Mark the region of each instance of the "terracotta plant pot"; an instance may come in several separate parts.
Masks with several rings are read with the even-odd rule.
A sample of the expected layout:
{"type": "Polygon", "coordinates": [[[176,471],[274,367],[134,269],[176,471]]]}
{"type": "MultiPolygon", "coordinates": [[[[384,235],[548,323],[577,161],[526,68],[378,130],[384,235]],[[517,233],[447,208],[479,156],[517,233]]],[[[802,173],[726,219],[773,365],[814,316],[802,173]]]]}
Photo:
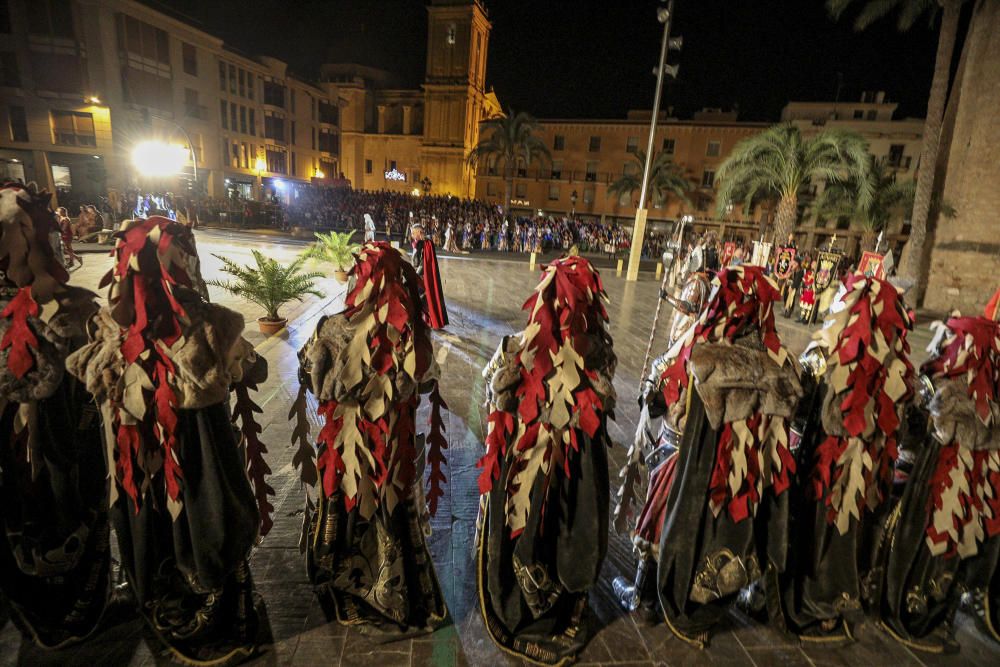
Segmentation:
{"type": "Polygon", "coordinates": [[[341,270],[335,270],[333,273],[334,277],[339,283],[344,284],[348,283],[348,272],[341,270]]]}
{"type": "Polygon", "coordinates": [[[261,333],[268,336],[274,335],[284,329],[287,323],[287,319],[281,318],[274,320],[262,317],[257,320],[261,333]]]}

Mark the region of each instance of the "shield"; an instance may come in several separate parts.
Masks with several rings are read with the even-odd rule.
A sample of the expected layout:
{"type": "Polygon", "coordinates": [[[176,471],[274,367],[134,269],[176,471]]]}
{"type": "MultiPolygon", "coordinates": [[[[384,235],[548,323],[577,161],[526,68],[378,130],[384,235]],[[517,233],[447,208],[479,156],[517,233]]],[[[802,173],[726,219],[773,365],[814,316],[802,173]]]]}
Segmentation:
{"type": "Polygon", "coordinates": [[[751,264],[758,266],[766,266],[771,253],[772,243],[753,241],[753,247],[751,264]]]}
{"type": "Polygon", "coordinates": [[[873,276],[880,279],[884,279],[884,256],[872,251],[865,251],[862,256],[859,265],[859,271],[869,277],[873,276]]]}
{"type": "Polygon", "coordinates": [[[723,251],[720,264],[723,268],[729,265],[735,253],[736,247],[735,242],[729,241],[731,242],[724,242],[723,251]]]}
{"type": "Polygon", "coordinates": [[[775,277],[780,280],[788,279],[791,275],[793,262],[796,255],[796,249],[791,247],[780,247],[777,252],[774,273],[775,277]]]}
{"type": "Polygon", "coordinates": [[[837,270],[842,256],[838,253],[822,251],[818,254],[815,278],[814,289],[816,293],[824,291],[830,286],[835,279],[837,274],[837,270]]]}

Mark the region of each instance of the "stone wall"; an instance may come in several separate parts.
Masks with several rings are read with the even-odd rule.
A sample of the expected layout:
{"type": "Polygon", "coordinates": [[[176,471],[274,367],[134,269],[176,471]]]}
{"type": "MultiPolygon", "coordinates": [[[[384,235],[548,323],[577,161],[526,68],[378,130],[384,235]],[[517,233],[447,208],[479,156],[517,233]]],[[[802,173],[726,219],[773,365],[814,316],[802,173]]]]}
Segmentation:
{"type": "Polygon", "coordinates": [[[931,256],[930,270],[924,305],[929,310],[942,312],[957,308],[967,314],[979,313],[1000,284],[1000,110],[1000,20],[1000,3],[993,0],[977,0],[962,58],[958,79],[954,85],[941,148],[947,150],[942,156],[947,162],[944,172],[943,200],[956,209],[955,218],[938,218],[931,256]]]}

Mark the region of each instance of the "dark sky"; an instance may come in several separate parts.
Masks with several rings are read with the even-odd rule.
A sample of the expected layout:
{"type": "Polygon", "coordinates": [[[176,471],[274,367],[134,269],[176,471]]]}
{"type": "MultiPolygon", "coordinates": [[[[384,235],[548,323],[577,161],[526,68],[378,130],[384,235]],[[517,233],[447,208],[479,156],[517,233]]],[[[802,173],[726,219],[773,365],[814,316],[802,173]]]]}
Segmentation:
{"type": "MultiPolygon", "coordinates": [[[[900,103],[898,117],[924,115],[937,35],[922,21],[907,33],[897,33],[894,21],[885,21],[862,33],[855,33],[849,21],[833,22],[826,14],[823,0],[676,0],[674,31],[685,38],[684,49],[669,60],[680,65],[680,78],[665,89],[665,102],[682,118],[703,107],[738,107],[743,120],[776,120],[787,100],[832,100],[840,72],[844,78],[841,99],[856,99],[863,90],[886,90],[890,99],[900,103]]],[[[628,108],[651,108],[654,82],[651,72],[656,63],[662,30],[655,18],[656,0],[486,0],[492,25],[487,78],[503,105],[545,118],[623,117],[628,108]]],[[[165,0],[163,4],[199,20],[204,28],[244,51],[278,57],[308,77],[321,62],[358,62],[393,70],[410,86],[418,86],[423,76],[426,44],[426,12],[423,0],[165,0]]]]}

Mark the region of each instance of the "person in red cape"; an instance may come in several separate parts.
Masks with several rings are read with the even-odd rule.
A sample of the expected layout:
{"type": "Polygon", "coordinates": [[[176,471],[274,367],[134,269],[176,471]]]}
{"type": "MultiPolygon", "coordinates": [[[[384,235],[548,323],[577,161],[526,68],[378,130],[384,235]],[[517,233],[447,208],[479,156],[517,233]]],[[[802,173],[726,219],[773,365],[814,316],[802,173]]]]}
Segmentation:
{"type": "MultiPolygon", "coordinates": [[[[90,341],[67,359],[67,370],[85,383],[100,409],[104,425],[106,456],[112,472],[109,503],[123,570],[143,618],[174,659],[187,665],[228,665],[244,660],[256,652],[262,630],[248,564],[250,551],[266,527],[267,498],[265,450],[256,437],[260,426],[244,424],[245,447],[241,447],[230,414],[230,392],[242,393],[266,378],[266,362],[242,336],[243,315],[209,302],[191,229],[159,215],[144,220],[126,220],[117,235],[113,266],[101,283],[109,286],[107,303],[88,323],[90,341]]],[[[245,420],[254,407],[238,399],[233,411],[245,420]]]]}
{"type": "Polygon", "coordinates": [[[963,317],[957,314],[933,327],[939,330],[929,349],[933,356],[921,366],[918,404],[927,424],[904,443],[906,449],[917,453],[899,505],[888,521],[879,559],[886,575],[881,590],[879,613],[883,627],[898,640],[915,649],[938,653],[957,651],[954,617],[963,598],[982,632],[995,641],[1000,639],[1000,429],[1000,290],[980,317],[963,317]]]}
{"type": "Polygon", "coordinates": [[[570,256],[547,264],[539,284],[524,306],[530,317],[521,335],[506,337],[483,374],[488,388],[489,427],[479,481],[481,500],[477,545],[479,606],[490,637],[503,649],[537,664],[566,664],[580,653],[593,631],[586,622],[588,593],[596,584],[607,549],[609,492],[607,418],[613,417],[616,397],[613,381],[617,361],[607,327],[606,298],[600,276],[586,259],[570,256]]]}
{"type": "MultiPolygon", "coordinates": [[[[64,371],[67,356],[87,341],[85,322],[97,309],[95,293],[66,284],[69,276],[56,257],[47,237],[58,228],[48,194],[33,187],[9,182],[0,189],[0,593],[9,601],[13,619],[28,640],[43,648],[59,648],[84,639],[97,628],[108,602],[111,554],[107,516],[107,466],[104,460],[99,417],[86,387],[64,371]]],[[[18,662],[32,663],[31,653],[22,653],[18,662]]]]}
{"type": "Polygon", "coordinates": [[[308,575],[327,613],[343,625],[365,624],[384,635],[397,637],[433,631],[445,621],[447,610],[427,546],[427,513],[434,514],[443,491],[446,441],[441,411],[447,408],[438,390],[439,368],[434,358],[429,329],[421,317],[417,275],[399,252],[385,242],[370,242],[361,247],[349,278],[344,311],[322,319],[315,333],[300,352],[300,394],[293,413],[301,416],[294,436],[300,448],[294,459],[308,488],[303,540],[308,575]],[[323,424],[317,439],[315,461],[307,431],[306,390],[316,395],[323,424]],[[422,436],[417,433],[416,415],[421,394],[430,393],[430,428],[425,456],[422,436]],[[425,460],[430,469],[427,495],[423,489],[425,460]]]}
{"type": "Polygon", "coordinates": [[[442,329],[447,326],[449,322],[434,245],[431,240],[425,238],[423,226],[418,223],[411,226],[412,244],[412,263],[420,280],[420,291],[423,304],[423,316],[428,326],[433,329],[442,329]]]}
{"type": "MultiPolygon", "coordinates": [[[[788,538],[789,488],[796,468],[789,446],[788,422],[802,393],[794,362],[776,334],[773,310],[781,295],[760,266],[742,265],[721,270],[713,281],[711,294],[698,319],[658,362],[659,377],[655,389],[662,394],[660,412],[669,414],[673,424],[684,423],[676,451],[666,461],[654,460],[646,465],[664,467],[647,502],[637,520],[637,534],[658,543],[656,590],[660,609],[672,634],[697,648],[705,647],[711,630],[740,591],[767,573],[779,573],[785,566],[788,538]]],[[[643,462],[644,446],[638,441],[629,452],[617,516],[626,519],[635,500],[634,469],[643,462]]]]}

